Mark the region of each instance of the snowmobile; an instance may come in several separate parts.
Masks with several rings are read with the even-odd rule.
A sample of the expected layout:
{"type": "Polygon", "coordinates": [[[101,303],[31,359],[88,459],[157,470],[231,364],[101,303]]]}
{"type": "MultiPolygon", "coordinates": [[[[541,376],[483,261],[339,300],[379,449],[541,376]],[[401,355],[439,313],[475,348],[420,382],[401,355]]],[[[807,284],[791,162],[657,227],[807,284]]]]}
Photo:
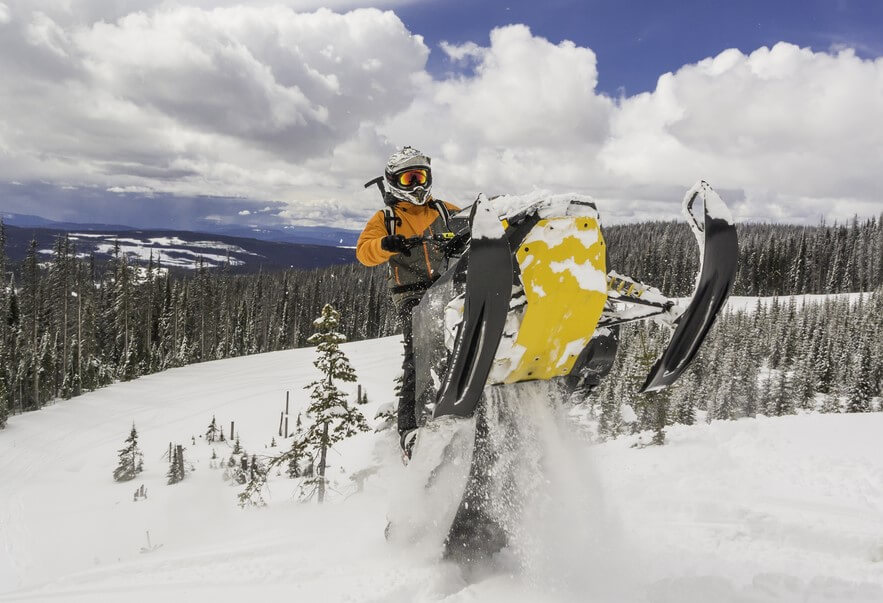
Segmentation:
{"type": "MultiPolygon", "coordinates": [[[[700,181],[685,194],[683,212],[700,248],[700,265],[693,294],[687,301],[668,298],[656,288],[609,270],[597,207],[589,197],[573,194],[487,197],[481,194],[473,205],[449,218],[448,232],[409,240],[414,245],[426,243],[442,246],[448,259],[448,269],[432,284],[413,313],[418,423],[427,428],[457,419],[474,419],[468,475],[462,462],[463,494],[444,542],[446,558],[469,562],[488,558],[506,546],[507,535],[486,510],[501,490],[490,488],[495,445],[488,436],[486,406],[489,399],[503,395],[511,386],[532,381],[558,382],[568,390],[592,390],[611,369],[616,352],[619,324],[654,318],[672,327],[671,339],[649,373],[641,391],[651,393],[671,386],[693,359],[730,293],[736,271],[738,251],[736,231],[728,208],[706,182],[700,181]]],[[[414,459],[420,461],[420,437],[414,459]]]]}

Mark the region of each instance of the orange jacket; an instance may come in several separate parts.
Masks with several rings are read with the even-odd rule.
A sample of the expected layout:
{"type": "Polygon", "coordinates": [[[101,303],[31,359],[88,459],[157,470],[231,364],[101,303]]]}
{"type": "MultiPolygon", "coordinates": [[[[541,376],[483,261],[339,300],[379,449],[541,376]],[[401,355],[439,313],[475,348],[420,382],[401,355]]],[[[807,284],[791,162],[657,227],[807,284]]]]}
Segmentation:
{"type": "MultiPolygon", "coordinates": [[[[381,264],[389,260],[395,253],[386,251],[381,248],[381,239],[388,235],[384,219],[384,213],[382,210],[375,213],[366,225],[357,242],[356,257],[363,264],[367,266],[373,266],[381,264]]],[[[401,225],[396,226],[395,232],[406,237],[421,235],[439,216],[439,212],[427,205],[418,206],[405,202],[401,202],[395,205],[395,215],[401,219],[401,225]]],[[[446,207],[451,211],[458,211],[459,208],[444,201],[446,207]]]]}

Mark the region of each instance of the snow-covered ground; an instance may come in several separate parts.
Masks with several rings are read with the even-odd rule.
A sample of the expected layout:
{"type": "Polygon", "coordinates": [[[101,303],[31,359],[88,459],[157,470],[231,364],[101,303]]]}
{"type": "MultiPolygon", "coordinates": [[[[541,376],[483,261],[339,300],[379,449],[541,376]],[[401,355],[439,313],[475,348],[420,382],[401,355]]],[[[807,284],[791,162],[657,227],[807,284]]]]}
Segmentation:
{"type": "Polygon", "coordinates": [[[737,311],[742,310],[751,312],[757,306],[758,300],[762,304],[767,307],[771,306],[776,299],[780,307],[787,307],[793,298],[796,308],[802,308],[804,304],[818,304],[822,303],[827,299],[849,299],[851,303],[855,303],[860,299],[867,300],[870,295],[868,292],[858,293],[826,294],[803,294],[772,297],[730,296],[726,303],[725,308],[731,311],[737,311]]]}
{"type": "MultiPolygon", "coordinates": [[[[244,261],[235,257],[239,255],[260,256],[235,245],[219,241],[207,240],[188,241],[177,237],[150,237],[142,236],[135,238],[139,233],[133,230],[131,237],[119,237],[118,233],[71,233],[68,238],[75,244],[86,239],[90,249],[101,255],[111,255],[117,245],[121,253],[132,259],[146,262],[152,257],[155,262],[168,266],[191,269],[197,269],[201,260],[206,267],[216,267],[228,262],[233,266],[243,265],[244,261]]],[[[46,255],[53,255],[53,249],[42,249],[37,252],[46,255]]],[[[88,257],[89,253],[81,252],[80,257],[88,257]]]]}
{"type": "MultiPolygon", "coordinates": [[[[534,522],[532,536],[495,571],[465,576],[458,567],[438,560],[438,548],[386,542],[383,533],[391,500],[400,496],[408,471],[398,462],[394,438],[386,433],[358,435],[331,454],[335,493],[326,506],[293,502],[294,481],[273,476],[266,508],[239,509],[234,488],[222,480],[222,470],[209,468],[212,447],[201,438],[213,415],[228,432],[233,420],[246,450],[261,455],[277,431],[287,389],[291,392],[291,418],[307,403],[303,386],[315,376],[311,348],[192,365],[117,385],[10,420],[8,428],[0,433],[0,601],[229,601],[281,599],[295,601],[563,601],[660,602],[883,601],[883,414],[791,416],[670,428],[666,447],[632,448],[631,437],[596,446],[569,436],[551,446],[554,460],[540,481],[523,486],[547,491],[550,506],[528,510],[534,522]],[[134,420],[145,455],[145,473],[124,484],[111,481],[116,457],[134,420]],[[166,486],[167,462],[161,458],[170,442],[185,444],[187,461],[196,467],[181,484],[166,486]],[[360,493],[351,477],[375,467],[360,493]],[[133,492],[144,483],[148,499],[133,503],[133,492]],[[142,554],[147,530],[156,549],[142,554]]],[[[400,352],[398,340],[389,338],[344,346],[371,401],[364,409],[370,419],[380,403],[390,400],[400,352]]],[[[214,444],[220,458],[230,456],[228,444],[214,444]]]]}

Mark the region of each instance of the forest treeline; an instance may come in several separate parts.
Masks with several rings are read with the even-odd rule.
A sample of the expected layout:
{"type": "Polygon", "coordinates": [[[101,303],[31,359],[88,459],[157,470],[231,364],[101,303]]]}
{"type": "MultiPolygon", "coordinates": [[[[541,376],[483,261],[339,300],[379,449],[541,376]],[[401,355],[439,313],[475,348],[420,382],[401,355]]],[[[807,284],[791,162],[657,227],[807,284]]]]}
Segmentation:
{"type": "Polygon", "coordinates": [[[882,410],[873,399],[883,395],[883,287],[862,296],[827,298],[822,302],[798,306],[793,296],[780,303],[777,297],[744,310],[723,312],[690,367],[670,389],[648,394],[637,393],[669,338],[668,330],[649,323],[622,328],[621,342],[613,369],[594,392],[575,401],[586,404],[590,415],[596,419],[601,439],[651,430],[660,444],[664,438],[664,428],[675,423],[691,425],[701,418],[708,420],[794,414],[800,410],[834,413],[882,410]]]}
{"type": "MultiPolygon", "coordinates": [[[[883,281],[883,215],[865,220],[853,219],[849,224],[806,226],[775,224],[737,224],[740,255],[733,295],[767,296],[809,293],[829,293],[870,291],[883,281]]],[[[692,292],[698,260],[698,249],[693,235],[684,222],[655,221],[635,224],[610,226],[603,229],[608,251],[608,269],[658,287],[667,296],[685,296],[692,292]]]]}
{"type": "MultiPolygon", "coordinates": [[[[0,427],[11,413],[38,409],[55,398],[66,399],[117,381],[197,362],[303,346],[312,331],[312,322],[326,302],[341,310],[340,329],[351,341],[388,335],[398,330],[395,312],[387,297],[385,268],[367,268],[354,264],[317,269],[235,275],[228,269],[200,267],[188,273],[169,273],[152,263],[135,265],[118,251],[108,263],[97,263],[94,257],[80,257],[72,240],[59,236],[50,255],[41,254],[33,243],[24,261],[14,265],[7,261],[0,227],[0,367],[0,427]]],[[[775,295],[870,290],[883,282],[883,221],[874,218],[845,225],[802,227],[782,225],[739,225],[741,263],[734,293],[745,295],[775,295]]],[[[654,285],[669,295],[689,295],[695,278],[696,244],[686,226],[671,222],[653,222],[605,228],[610,257],[609,268],[654,285]]]]}

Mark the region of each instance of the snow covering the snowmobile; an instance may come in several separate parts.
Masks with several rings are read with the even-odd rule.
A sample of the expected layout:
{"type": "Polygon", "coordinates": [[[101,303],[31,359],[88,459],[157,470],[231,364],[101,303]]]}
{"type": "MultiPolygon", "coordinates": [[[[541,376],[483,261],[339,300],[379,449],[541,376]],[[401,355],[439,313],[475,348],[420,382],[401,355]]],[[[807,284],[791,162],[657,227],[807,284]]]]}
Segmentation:
{"type": "Polygon", "coordinates": [[[574,193],[554,194],[541,190],[537,190],[526,194],[516,195],[503,195],[492,198],[493,205],[501,219],[512,221],[527,215],[535,215],[541,219],[557,217],[581,215],[589,215],[599,222],[599,217],[594,200],[591,196],[574,193]]]}

